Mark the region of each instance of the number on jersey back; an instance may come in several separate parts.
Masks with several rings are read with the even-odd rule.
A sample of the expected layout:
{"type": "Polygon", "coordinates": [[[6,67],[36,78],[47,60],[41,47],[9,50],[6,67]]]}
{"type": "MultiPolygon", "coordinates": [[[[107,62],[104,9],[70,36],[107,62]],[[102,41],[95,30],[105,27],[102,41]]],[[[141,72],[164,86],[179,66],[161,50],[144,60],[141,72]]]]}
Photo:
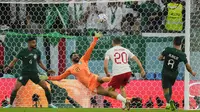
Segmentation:
{"type": "Polygon", "coordinates": [[[162,72],[162,74],[168,74],[176,76],[178,75],[178,66],[180,62],[184,62],[186,64],[188,62],[186,56],[186,54],[185,53],[181,51],[176,49],[177,48],[173,48],[167,47],[162,53],[162,54],[165,58],[164,60],[164,64],[162,72]]]}
{"type": "Polygon", "coordinates": [[[131,72],[130,65],[128,63],[129,58],[133,58],[131,57],[136,56],[127,49],[123,47],[119,46],[115,46],[113,47],[107,51],[105,55],[105,59],[111,59],[113,63],[112,72],[113,75],[117,75],[128,72],[131,72]]]}

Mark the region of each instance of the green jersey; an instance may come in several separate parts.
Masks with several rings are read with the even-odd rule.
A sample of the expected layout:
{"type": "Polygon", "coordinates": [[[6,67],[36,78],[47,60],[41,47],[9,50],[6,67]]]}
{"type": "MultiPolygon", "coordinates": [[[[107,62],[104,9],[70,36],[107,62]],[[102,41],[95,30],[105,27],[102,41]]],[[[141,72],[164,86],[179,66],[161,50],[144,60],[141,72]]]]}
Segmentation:
{"type": "Polygon", "coordinates": [[[164,63],[162,71],[163,76],[164,75],[168,75],[172,77],[176,78],[178,74],[178,66],[180,62],[184,62],[186,64],[188,62],[186,56],[186,54],[180,50],[179,50],[175,48],[173,48],[167,47],[162,53],[162,54],[164,57],[164,63]]]}
{"type": "Polygon", "coordinates": [[[27,48],[25,48],[21,50],[16,57],[18,59],[22,60],[23,63],[22,68],[22,75],[25,74],[33,74],[31,73],[35,74],[38,73],[37,64],[38,62],[41,58],[41,53],[38,49],[34,49],[30,50],[27,48]]]}

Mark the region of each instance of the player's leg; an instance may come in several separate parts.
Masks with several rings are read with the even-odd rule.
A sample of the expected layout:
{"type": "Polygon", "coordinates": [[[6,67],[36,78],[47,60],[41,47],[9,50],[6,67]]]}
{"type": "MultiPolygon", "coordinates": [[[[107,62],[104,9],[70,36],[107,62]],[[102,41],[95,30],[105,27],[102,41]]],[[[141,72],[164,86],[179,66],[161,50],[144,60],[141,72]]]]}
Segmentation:
{"type": "Polygon", "coordinates": [[[171,100],[172,94],[172,86],[169,87],[169,92],[170,98],[171,100]]]}
{"type": "Polygon", "coordinates": [[[171,79],[169,85],[170,83],[169,89],[170,103],[171,110],[174,111],[176,110],[176,108],[173,100],[171,100],[172,92],[172,87],[174,84],[176,80],[176,78],[173,78],[171,79]]]}
{"type": "Polygon", "coordinates": [[[124,86],[120,86],[120,91],[122,96],[126,98],[126,91],[124,86]]]}
{"type": "Polygon", "coordinates": [[[49,105],[50,103],[51,105],[51,95],[50,90],[49,90],[45,81],[41,81],[37,84],[40,85],[42,87],[45,92],[45,95],[47,99],[49,105]]]}
{"type": "Polygon", "coordinates": [[[29,78],[25,76],[20,76],[17,81],[13,90],[12,91],[10,99],[10,105],[9,105],[3,108],[8,108],[12,107],[14,101],[16,97],[18,90],[24,85],[26,85],[27,81],[28,83],[29,78]]]}
{"type": "Polygon", "coordinates": [[[109,77],[98,77],[97,80],[98,82],[102,84],[103,83],[108,82],[112,79],[109,77]]]}
{"type": "Polygon", "coordinates": [[[170,99],[169,88],[164,88],[163,90],[165,98],[167,103],[169,104],[170,99]]]}
{"type": "MultiPolygon", "coordinates": [[[[120,86],[120,91],[122,95],[122,96],[126,98],[126,92],[125,87],[129,82],[129,80],[132,74],[133,73],[130,72],[122,74],[122,77],[119,79],[122,79],[120,86]]],[[[125,109],[125,103],[122,102],[122,109],[125,109]]]]}
{"type": "MultiPolygon", "coordinates": [[[[121,94],[125,99],[126,97],[126,95],[125,90],[123,86],[121,86],[120,89],[121,94]]],[[[115,91],[115,88],[111,87],[110,88],[109,86],[108,91],[115,91]]],[[[125,104],[126,103],[122,102],[122,109],[125,109],[125,104]]]]}
{"type": "MultiPolygon", "coordinates": [[[[122,96],[125,98],[126,98],[126,96],[125,89],[122,87],[120,87],[120,91],[122,96]]],[[[110,88],[109,86],[108,91],[115,91],[115,88],[111,87],[110,88]]],[[[125,104],[126,103],[122,102],[122,107],[123,111],[125,108],[125,104]]]]}
{"type": "Polygon", "coordinates": [[[169,88],[170,100],[172,96],[172,87],[174,84],[176,80],[176,78],[171,78],[170,81],[171,79],[169,88]]]}
{"type": "MultiPolygon", "coordinates": [[[[120,86],[120,90],[121,94],[125,99],[126,97],[126,92],[124,86],[120,86]]],[[[122,109],[125,109],[125,104],[126,103],[122,102],[122,109]]]]}
{"type": "Polygon", "coordinates": [[[15,86],[11,94],[10,101],[10,105],[12,105],[16,97],[18,90],[21,88],[22,84],[21,82],[17,81],[15,86]]]}
{"type": "Polygon", "coordinates": [[[130,107],[130,100],[129,100],[125,98],[120,94],[116,93],[118,92],[112,91],[108,91],[108,88],[107,90],[102,87],[103,86],[98,86],[97,89],[97,94],[110,97],[118,100],[122,102],[126,103],[127,108],[129,111],[130,107]]]}
{"type": "Polygon", "coordinates": [[[51,94],[49,88],[48,89],[47,85],[45,81],[41,81],[37,84],[39,85],[44,89],[46,98],[47,98],[48,103],[48,107],[51,108],[58,108],[52,104],[51,103],[51,94]]]}
{"type": "Polygon", "coordinates": [[[104,89],[102,86],[98,86],[97,89],[97,94],[110,97],[121,101],[126,103],[126,97],[125,99],[122,95],[121,97],[121,94],[116,93],[118,92],[112,91],[108,91],[108,89],[104,89]]]}
{"type": "Polygon", "coordinates": [[[169,78],[163,75],[162,79],[162,83],[163,91],[167,104],[166,102],[166,108],[167,110],[170,109],[170,103],[169,105],[171,98],[170,99],[169,89],[170,85],[169,82],[170,84],[169,78]]]}
{"type": "Polygon", "coordinates": [[[57,108],[57,107],[51,104],[51,94],[49,88],[47,86],[46,81],[42,81],[40,80],[38,75],[34,76],[32,76],[31,79],[35,84],[37,84],[42,87],[45,92],[45,95],[47,99],[49,108],[57,108]]]}

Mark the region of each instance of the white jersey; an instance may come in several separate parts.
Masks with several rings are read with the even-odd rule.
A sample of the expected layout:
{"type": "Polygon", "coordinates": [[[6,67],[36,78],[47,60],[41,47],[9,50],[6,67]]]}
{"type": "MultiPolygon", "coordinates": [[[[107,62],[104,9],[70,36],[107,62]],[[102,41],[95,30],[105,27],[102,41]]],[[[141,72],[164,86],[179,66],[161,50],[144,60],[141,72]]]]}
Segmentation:
{"type": "Polygon", "coordinates": [[[136,56],[127,49],[121,46],[115,46],[113,47],[107,51],[105,55],[105,59],[111,59],[113,63],[112,70],[112,75],[114,76],[129,72],[131,72],[131,69],[129,63],[128,65],[128,60],[134,56],[136,56]]]}

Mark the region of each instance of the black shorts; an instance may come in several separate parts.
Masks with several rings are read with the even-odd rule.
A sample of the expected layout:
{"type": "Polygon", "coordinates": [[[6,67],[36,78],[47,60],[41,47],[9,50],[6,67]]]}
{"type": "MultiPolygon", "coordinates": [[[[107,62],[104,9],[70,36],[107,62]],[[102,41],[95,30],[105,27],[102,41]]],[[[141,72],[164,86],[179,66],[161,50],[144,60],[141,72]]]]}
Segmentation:
{"type": "Polygon", "coordinates": [[[36,84],[39,84],[40,80],[41,81],[38,75],[34,75],[30,76],[29,75],[25,76],[23,75],[19,77],[18,80],[18,81],[22,83],[23,86],[25,86],[29,79],[36,84]]]}
{"type": "Polygon", "coordinates": [[[165,89],[169,88],[173,86],[176,80],[176,78],[168,76],[165,74],[166,75],[162,74],[162,88],[165,89]]]}

